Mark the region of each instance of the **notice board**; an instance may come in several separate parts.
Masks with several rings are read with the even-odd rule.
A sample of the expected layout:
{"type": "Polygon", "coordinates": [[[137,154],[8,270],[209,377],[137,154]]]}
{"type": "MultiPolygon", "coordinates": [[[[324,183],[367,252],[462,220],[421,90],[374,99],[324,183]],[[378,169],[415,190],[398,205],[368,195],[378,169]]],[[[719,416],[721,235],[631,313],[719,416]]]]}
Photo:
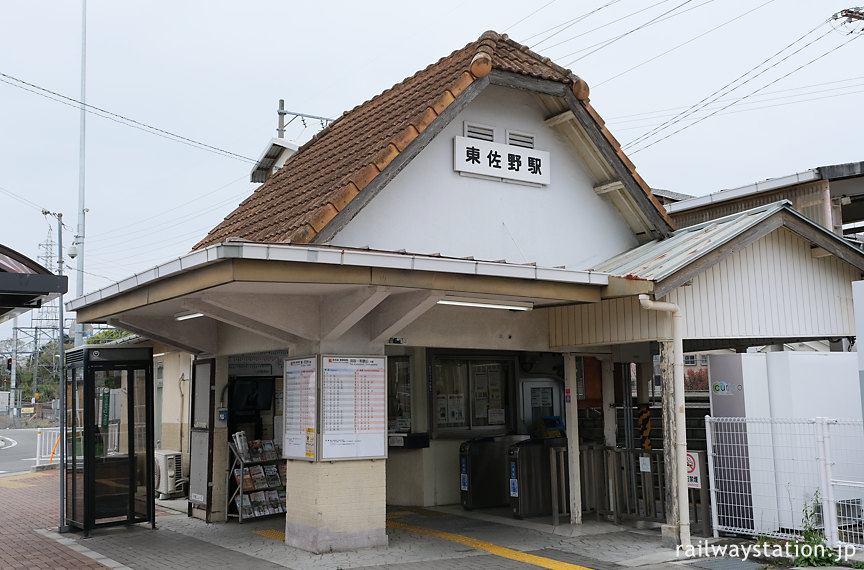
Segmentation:
{"type": "Polygon", "coordinates": [[[283,453],[286,458],[313,461],[317,460],[317,400],[318,356],[310,356],[286,360],[284,368],[284,412],[283,416],[284,426],[283,453]]]}
{"type": "Polygon", "coordinates": [[[323,355],[321,359],[320,375],[321,389],[321,431],[319,460],[337,460],[386,458],[387,448],[386,356],[370,357],[323,355]]]}

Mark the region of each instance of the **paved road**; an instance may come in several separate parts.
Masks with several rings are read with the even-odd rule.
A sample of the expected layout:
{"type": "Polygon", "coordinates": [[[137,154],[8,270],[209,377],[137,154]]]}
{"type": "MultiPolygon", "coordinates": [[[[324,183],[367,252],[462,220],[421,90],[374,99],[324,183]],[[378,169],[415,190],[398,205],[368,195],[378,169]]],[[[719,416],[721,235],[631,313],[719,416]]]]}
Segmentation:
{"type": "Polygon", "coordinates": [[[0,451],[0,474],[27,471],[35,465],[36,443],[36,429],[4,429],[0,431],[0,435],[5,445],[0,451]]]}

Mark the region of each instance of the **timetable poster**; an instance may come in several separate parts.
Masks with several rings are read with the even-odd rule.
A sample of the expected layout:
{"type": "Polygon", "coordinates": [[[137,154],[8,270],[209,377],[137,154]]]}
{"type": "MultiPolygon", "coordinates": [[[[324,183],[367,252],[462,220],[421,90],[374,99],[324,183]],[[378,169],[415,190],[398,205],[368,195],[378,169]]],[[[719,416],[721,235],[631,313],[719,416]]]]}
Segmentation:
{"type": "Polygon", "coordinates": [[[366,458],[386,458],[387,444],[386,361],[385,357],[322,356],[322,403],[321,460],[357,459],[366,458]]]}
{"type": "Polygon", "coordinates": [[[285,457],[291,459],[301,459],[315,461],[317,457],[317,382],[318,360],[316,355],[308,357],[286,360],[284,370],[284,437],[283,448],[285,457]]]}

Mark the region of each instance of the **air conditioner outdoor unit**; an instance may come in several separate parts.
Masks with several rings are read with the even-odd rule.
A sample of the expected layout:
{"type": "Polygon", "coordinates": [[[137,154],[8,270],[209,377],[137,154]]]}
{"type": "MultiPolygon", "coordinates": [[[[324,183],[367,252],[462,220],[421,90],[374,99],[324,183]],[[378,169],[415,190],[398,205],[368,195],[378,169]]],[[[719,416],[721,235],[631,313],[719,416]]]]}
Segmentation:
{"type": "Polygon", "coordinates": [[[171,498],[183,492],[183,485],[185,481],[182,476],[182,458],[180,452],[169,450],[155,450],[155,489],[159,499],[171,498]]]}

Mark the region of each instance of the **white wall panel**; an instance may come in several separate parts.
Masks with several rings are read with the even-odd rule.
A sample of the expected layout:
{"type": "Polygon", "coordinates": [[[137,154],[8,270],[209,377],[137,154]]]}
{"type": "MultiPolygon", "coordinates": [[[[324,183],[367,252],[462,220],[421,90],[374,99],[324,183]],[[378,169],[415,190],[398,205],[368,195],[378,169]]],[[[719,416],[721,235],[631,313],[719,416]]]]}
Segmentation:
{"type": "Polygon", "coordinates": [[[854,334],[854,321],[852,307],[851,282],[860,278],[860,271],[833,256],[814,258],[811,254],[810,242],[785,229],[781,228],[720,262],[692,280],[692,285],[681,287],[671,292],[665,300],[678,304],[685,310],[685,338],[730,338],[816,336],[845,336],[854,334]]]}
{"type": "MultiPolygon", "coordinates": [[[[861,271],[833,256],[812,258],[810,242],[786,229],[781,228],[726,258],[693,279],[690,284],[672,291],[662,300],[678,304],[684,312],[685,339],[794,337],[837,337],[855,335],[851,283],[861,278],[861,271]]],[[[671,326],[665,314],[641,309],[637,298],[604,300],[596,304],[550,309],[550,346],[554,349],[671,338],[671,326]]]]}

